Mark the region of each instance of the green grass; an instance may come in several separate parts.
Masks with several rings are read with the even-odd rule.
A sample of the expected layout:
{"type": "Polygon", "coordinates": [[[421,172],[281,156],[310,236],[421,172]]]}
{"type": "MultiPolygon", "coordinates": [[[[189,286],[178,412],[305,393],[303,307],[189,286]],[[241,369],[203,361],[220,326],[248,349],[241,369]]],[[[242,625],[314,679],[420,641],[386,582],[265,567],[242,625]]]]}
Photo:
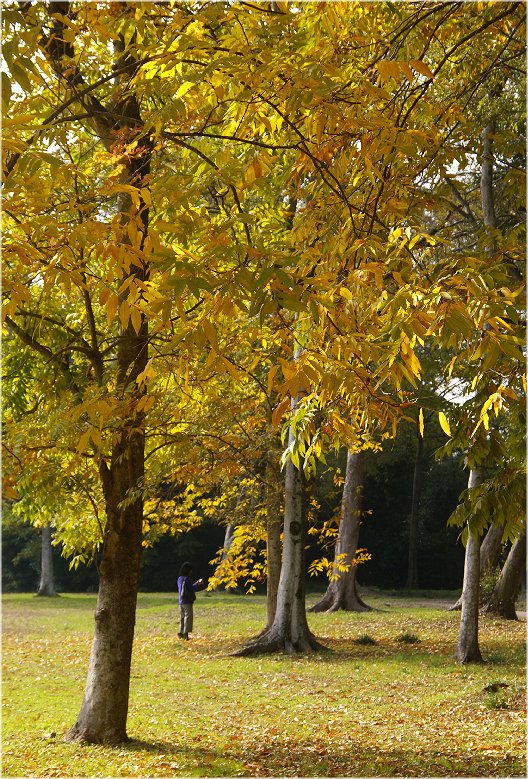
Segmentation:
{"type": "Polygon", "coordinates": [[[300,657],[278,656],[235,658],[228,655],[264,626],[266,602],[262,596],[199,595],[195,610],[195,634],[189,643],[177,640],[178,605],[173,594],[147,594],[139,597],[128,725],[131,742],[118,748],[64,743],[61,736],[75,720],[81,703],[93,628],[94,596],[68,595],[49,600],[26,595],[6,595],[3,599],[3,777],[322,776],[525,776],[525,624],[481,618],[480,643],[486,664],[463,667],[452,660],[460,615],[435,602],[378,593],[366,600],[377,609],[367,613],[308,614],[310,627],[331,652],[300,657]],[[498,680],[505,684],[493,700],[484,688],[498,680]],[[401,643],[401,635],[420,636],[420,643],[401,643]],[[357,643],[367,634],[376,644],[357,643]]]}

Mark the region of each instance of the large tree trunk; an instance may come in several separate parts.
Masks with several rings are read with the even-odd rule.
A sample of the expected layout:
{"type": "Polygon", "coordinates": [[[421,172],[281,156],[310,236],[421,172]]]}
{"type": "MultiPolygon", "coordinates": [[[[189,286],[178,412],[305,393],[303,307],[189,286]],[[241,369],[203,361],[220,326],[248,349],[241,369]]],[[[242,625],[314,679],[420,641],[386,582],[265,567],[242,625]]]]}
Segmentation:
{"type": "Polygon", "coordinates": [[[487,614],[495,614],[506,619],[517,620],[515,603],[523,578],[526,574],[526,532],[513,543],[489,602],[482,611],[487,614]]]}
{"type": "Polygon", "coordinates": [[[110,468],[103,464],[101,468],[106,502],[107,520],[100,571],[100,582],[95,615],[95,630],[83,702],[76,722],[67,735],[68,740],[81,740],[94,743],[119,743],[127,740],[126,725],[128,707],[130,674],[141,552],[143,511],[142,500],[138,499],[123,509],[122,504],[131,489],[138,486],[143,469],[143,435],[134,432],[120,451],[114,451],[110,468]]]}
{"type": "Polygon", "coordinates": [[[271,449],[267,454],[265,468],[265,493],[264,498],[266,509],[266,555],[267,569],[266,592],[266,609],[267,615],[266,626],[263,633],[267,631],[274,622],[277,604],[277,597],[282,561],[282,541],[281,536],[283,524],[283,517],[281,511],[281,501],[280,496],[284,494],[284,483],[281,475],[275,466],[271,449]]]}
{"type": "Polygon", "coordinates": [[[350,449],[347,454],[347,461],[341,508],[341,517],[335,551],[331,579],[323,598],[309,610],[316,612],[344,610],[361,612],[371,610],[369,606],[362,601],[357,592],[356,575],[357,570],[354,560],[358,546],[360,523],[364,462],[364,452],[353,453],[350,449]],[[340,570],[340,566],[346,567],[347,570],[340,570]]]}
{"type": "MultiPolygon", "coordinates": [[[[144,478],[145,448],[145,423],[143,411],[137,411],[137,404],[146,391],[144,383],[135,381],[148,365],[148,332],[146,317],[141,312],[139,321],[130,314],[128,281],[145,283],[149,276],[149,266],[140,258],[148,232],[149,210],[142,194],[148,187],[152,146],[150,137],[143,135],[139,104],[129,86],[136,71],[136,61],[120,35],[115,44],[118,94],[121,87],[123,96],[108,113],[95,97],[83,98],[84,106],[93,116],[93,126],[103,144],[116,155],[123,154],[115,163],[121,167],[120,182],[129,188],[118,195],[118,222],[114,240],[122,246],[132,246],[130,267],[123,264],[122,277],[117,279],[120,310],[128,310],[129,318],[120,321],[115,354],[116,374],[116,398],[123,403],[122,421],[108,462],[101,458],[99,468],[106,510],[106,522],[100,571],[100,583],[95,616],[95,629],[83,702],[76,722],[68,732],[66,739],[93,742],[119,743],[127,740],[126,725],[128,707],[130,672],[142,543],[143,505],[142,489],[144,478]],[[134,143],[134,155],[127,153],[127,146],[134,143]],[[136,190],[135,203],[130,194],[131,186],[136,190]]],[[[54,15],[53,34],[46,49],[59,76],[74,93],[82,76],[65,69],[65,56],[74,58],[74,46],[63,42],[65,25],[60,17],[70,14],[70,3],[49,3],[49,12],[54,15]]],[[[131,10],[123,3],[123,13],[131,10]]]]}
{"type": "MultiPolygon", "coordinates": [[[[467,541],[465,559],[461,617],[458,639],[455,656],[460,663],[476,662],[482,662],[478,639],[479,597],[480,567],[480,538],[469,531],[467,541]]],[[[470,474],[468,486],[471,489],[483,482],[483,468],[473,468],[470,474]]]]}
{"type": "Polygon", "coordinates": [[[423,466],[424,441],[420,431],[418,429],[413,481],[411,507],[409,527],[408,565],[406,587],[409,589],[418,589],[419,585],[418,570],[418,504],[420,492],[423,466]]]}
{"type": "Polygon", "coordinates": [[[53,597],[57,596],[54,577],[53,557],[52,548],[52,529],[50,525],[41,528],[41,572],[39,588],[37,592],[37,596],[46,597],[53,597]]]}

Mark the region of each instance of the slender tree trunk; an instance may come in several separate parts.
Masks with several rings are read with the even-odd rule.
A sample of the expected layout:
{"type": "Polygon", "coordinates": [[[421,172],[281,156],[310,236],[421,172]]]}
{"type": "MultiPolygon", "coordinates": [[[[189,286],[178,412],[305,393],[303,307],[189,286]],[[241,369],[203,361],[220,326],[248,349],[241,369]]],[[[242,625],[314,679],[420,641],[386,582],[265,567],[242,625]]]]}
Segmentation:
{"type": "Polygon", "coordinates": [[[515,602],[524,577],[526,576],[526,532],[513,543],[489,602],[483,609],[484,613],[497,615],[506,619],[517,620],[515,602]]]}
{"type": "Polygon", "coordinates": [[[423,437],[418,429],[417,438],[417,443],[415,461],[413,479],[411,510],[409,524],[409,535],[408,566],[406,586],[409,589],[418,589],[419,585],[418,570],[418,505],[422,479],[424,446],[423,437]]]}
{"type": "MultiPolygon", "coordinates": [[[[480,579],[496,567],[499,561],[502,548],[502,539],[504,528],[500,523],[494,522],[489,528],[481,544],[480,551],[480,579]]],[[[462,606],[462,594],[453,606],[450,607],[449,611],[460,610],[462,606]]]]}
{"type": "MultiPolygon", "coordinates": [[[[303,472],[288,459],[285,466],[284,522],[282,563],[277,594],[277,602],[273,622],[269,628],[235,654],[242,655],[284,651],[290,653],[299,653],[308,652],[322,648],[311,633],[307,622],[305,602],[305,548],[307,537],[307,519],[304,478],[303,472]]],[[[296,350],[294,359],[298,360],[303,349],[299,346],[296,350]]],[[[289,445],[293,444],[295,437],[290,427],[289,436],[289,445]]],[[[299,401],[299,396],[292,401],[292,408],[296,407],[299,401]]]]}
{"type": "Polygon", "coordinates": [[[39,587],[36,596],[53,597],[57,596],[54,577],[53,557],[52,548],[52,529],[50,525],[41,528],[41,573],[39,587]]]}
{"type": "Polygon", "coordinates": [[[228,558],[230,549],[233,541],[234,533],[234,524],[229,523],[226,527],[223,546],[223,550],[221,558],[221,563],[228,558]]]}
{"type": "MultiPolygon", "coordinates": [[[[480,539],[469,532],[466,549],[461,611],[461,618],[458,641],[455,656],[461,663],[472,662],[482,662],[478,641],[478,632],[480,568],[480,539]]],[[[490,231],[494,230],[497,225],[494,203],[493,186],[493,155],[492,146],[495,123],[493,119],[482,131],[482,157],[480,181],[481,199],[484,225],[490,231]]],[[[484,476],[482,466],[471,470],[468,487],[473,488],[482,483],[484,476]]],[[[492,236],[490,249],[496,242],[492,236]]]]}
{"type": "MultiPolygon", "coordinates": [[[[234,534],[235,525],[233,523],[229,523],[226,527],[225,536],[224,534],[223,551],[221,557],[220,564],[218,565],[223,566],[229,558],[230,549],[232,545],[234,534]]],[[[225,586],[225,590],[228,594],[233,591],[233,587],[225,586]]],[[[238,500],[237,502],[237,508],[238,506],[238,500]]],[[[235,508],[235,514],[237,513],[235,508]]]]}
{"type": "MultiPolygon", "coordinates": [[[[476,662],[482,662],[478,639],[479,597],[480,567],[480,542],[478,537],[469,531],[466,548],[462,600],[461,618],[457,645],[455,653],[456,658],[460,663],[476,662]]],[[[483,468],[473,468],[470,474],[468,486],[471,489],[483,482],[483,468]]]]}
{"type": "Polygon", "coordinates": [[[482,140],[482,158],[480,182],[481,199],[483,215],[483,219],[485,226],[493,230],[497,227],[497,221],[494,203],[493,182],[493,173],[494,163],[492,145],[493,147],[493,136],[496,130],[496,121],[492,120],[484,129],[481,136],[482,140]]]}
{"type": "Polygon", "coordinates": [[[267,611],[267,620],[266,631],[270,628],[274,621],[277,607],[277,600],[282,561],[282,546],[281,542],[282,520],[277,516],[270,515],[267,520],[267,539],[266,543],[267,551],[267,597],[266,601],[267,611]]]}
{"type": "Polygon", "coordinates": [[[348,611],[370,611],[370,607],[362,601],[357,592],[356,575],[357,570],[354,559],[357,550],[360,526],[361,507],[364,465],[364,452],[353,453],[350,449],[347,454],[347,461],[341,508],[341,517],[335,550],[334,561],[331,579],[323,598],[309,610],[316,612],[327,611],[333,612],[341,609],[348,611]],[[347,566],[347,571],[339,570],[340,565],[347,566]]]}
{"type": "Polygon", "coordinates": [[[490,526],[481,544],[480,567],[481,577],[493,570],[498,565],[503,545],[503,540],[504,526],[498,522],[493,522],[490,526]]]}
{"type": "Polygon", "coordinates": [[[277,595],[277,602],[273,624],[255,640],[236,653],[240,655],[274,652],[302,653],[321,648],[309,630],[306,616],[305,599],[305,557],[306,531],[306,514],[304,496],[304,478],[301,470],[297,469],[289,459],[285,467],[284,538],[281,570],[277,595]]]}

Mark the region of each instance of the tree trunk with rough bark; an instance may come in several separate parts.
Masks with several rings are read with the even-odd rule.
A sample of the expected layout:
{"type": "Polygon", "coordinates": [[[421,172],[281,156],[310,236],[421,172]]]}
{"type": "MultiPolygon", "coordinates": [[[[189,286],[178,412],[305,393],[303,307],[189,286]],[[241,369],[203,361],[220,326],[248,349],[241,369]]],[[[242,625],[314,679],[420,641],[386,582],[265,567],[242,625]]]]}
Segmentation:
{"type": "MultiPolygon", "coordinates": [[[[271,626],[235,654],[242,655],[277,652],[298,653],[309,652],[323,648],[312,635],[307,622],[305,602],[305,548],[307,537],[307,513],[306,508],[304,475],[301,468],[297,468],[289,457],[285,466],[283,543],[281,570],[277,593],[277,601],[274,618],[271,626]]],[[[297,345],[293,359],[298,360],[303,348],[297,345]]],[[[301,394],[291,401],[293,410],[297,407],[301,394]]],[[[289,433],[289,445],[293,444],[295,437],[291,427],[289,433]]]]}
{"type": "MultiPolygon", "coordinates": [[[[481,544],[480,551],[480,578],[482,579],[488,572],[493,570],[497,565],[500,558],[502,547],[502,538],[504,529],[501,524],[494,522],[489,528],[481,544]]],[[[455,604],[449,608],[450,611],[460,610],[462,605],[462,596],[460,596],[455,604]]]]}
{"type": "Polygon", "coordinates": [[[419,585],[418,570],[418,504],[420,492],[423,467],[423,460],[424,446],[423,437],[418,429],[417,438],[417,443],[413,479],[411,510],[409,524],[408,567],[406,585],[407,589],[418,589],[419,585]]]}
{"type": "Polygon", "coordinates": [[[267,597],[266,601],[267,613],[267,618],[266,631],[270,628],[274,622],[277,606],[277,600],[281,569],[282,559],[282,546],[281,542],[282,520],[277,516],[269,516],[267,520],[267,536],[266,540],[267,558],[267,597]]]}
{"type": "Polygon", "coordinates": [[[52,546],[52,529],[50,525],[41,528],[41,572],[39,588],[36,594],[41,597],[56,597],[57,593],[55,585],[52,546]]]}
{"type": "MultiPolygon", "coordinates": [[[[480,542],[478,536],[469,532],[466,546],[462,600],[461,618],[457,645],[455,653],[456,659],[462,663],[472,662],[477,663],[482,662],[478,638],[480,563],[480,542]]],[[[483,480],[483,468],[473,468],[470,474],[468,485],[470,489],[479,485],[483,480]]]]}
{"type": "MultiPolygon", "coordinates": [[[[130,672],[142,543],[143,505],[142,491],[145,456],[145,415],[136,408],[145,391],[144,385],[135,381],[146,367],[148,358],[148,333],[146,317],[141,313],[139,324],[129,317],[127,325],[120,323],[115,349],[115,367],[116,400],[123,403],[123,415],[108,461],[101,459],[99,469],[106,510],[106,518],[100,567],[100,583],[95,614],[95,629],[83,702],[77,719],[66,735],[67,739],[98,743],[119,743],[127,740],[126,725],[128,707],[130,672]]],[[[148,188],[152,147],[152,139],[143,132],[139,103],[130,86],[136,71],[136,64],[130,45],[126,46],[122,35],[117,34],[114,41],[117,101],[107,109],[92,93],[84,93],[79,102],[90,117],[89,121],[102,144],[116,156],[116,167],[121,170],[119,180],[126,188],[117,197],[118,221],[115,234],[115,242],[125,247],[134,245],[129,268],[124,265],[118,282],[120,307],[128,307],[129,282],[145,283],[149,277],[149,266],[140,258],[148,231],[149,209],[143,195],[148,188]],[[133,146],[134,154],[126,151],[133,146]],[[135,198],[129,193],[133,187],[135,198]]],[[[61,84],[73,94],[83,90],[83,77],[78,68],[71,68],[70,62],[75,61],[75,43],[65,34],[72,11],[69,2],[48,3],[50,31],[42,34],[41,44],[61,84]]],[[[122,3],[123,13],[133,13],[126,3],[122,3]]]]}
{"type": "Polygon", "coordinates": [[[507,619],[518,620],[515,604],[523,579],[526,575],[526,532],[513,543],[488,604],[484,607],[483,612],[487,614],[494,614],[507,619]]]}
{"type": "Polygon", "coordinates": [[[334,561],[331,579],[323,598],[309,610],[315,612],[344,610],[361,612],[371,610],[369,606],[362,601],[357,591],[356,574],[357,568],[353,561],[357,552],[360,526],[361,506],[364,465],[364,452],[353,453],[350,449],[347,454],[346,472],[341,507],[341,517],[335,550],[334,561]],[[340,565],[347,566],[347,571],[339,570],[340,565]]]}
{"type": "MultiPolygon", "coordinates": [[[[480,586],[480,539],[469,531],[466,549],[461,611],[461,618],[458,641],[455,656],[461,663],[474,662],[482,662],[478,639],[478,629],[480,586]]],[[[484,226],[491,231],[495,229],[497,225],[494,203],[493,184],[493,135],[495,131],[495,122],[493,118],[482,131],[482,159],[480,181],[481,198],[484,226]]],[[[480,485],[484,479],[484,471],[482,466],[471,469],[468,485],[470,489],[480,485]]],[[[492,237],[492,245],[496,241],[492,237]]]]}
{"type": "Polygon", "coordinates": [[[67,740],[79,740],[95,743],[119,743],[127,740],[126,725],[128,709],[130,674],[141,553],[143,510],[141,498],[123,508],[122,503],[129,495],[129,490],[137,488],[143,469],[143,436],[137,433],[121,447],[121,452],[114,451],[110,468],[103,463],[102,468],[107,517],[100,571],[100,582],[95,615],[95,629],[83,702],[76,722],[67,734],[67,740]]]}
{"type": "Polygon", "coordinates": [[[481,544],[480,567],[481,577],[492,570],[498,565],[503,545],[502,541],[504,530],[503,525],[497,522],[493,522],[489,528],[481,544]]]}
{"type": "Polygon", "coordinates": [[[322,648],[310,632],[307,621],[305,603],[305,559],[306,529],[306,513],[304,497],[304,478],[301,470],[297,469],[289,459],[285,467],[284,539],[281,570],[277,595],[277,602],[273,624],[258,637],[235,654],[244,655],[273,652],[302,653],[322,648]]]}

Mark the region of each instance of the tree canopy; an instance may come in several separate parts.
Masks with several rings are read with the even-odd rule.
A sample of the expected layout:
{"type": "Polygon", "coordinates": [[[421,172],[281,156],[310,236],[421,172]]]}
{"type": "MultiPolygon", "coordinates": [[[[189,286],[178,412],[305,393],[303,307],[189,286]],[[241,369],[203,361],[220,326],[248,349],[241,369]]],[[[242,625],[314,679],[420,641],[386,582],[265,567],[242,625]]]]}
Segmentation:
{"type": "Polygon", "coordinates": [[[500,510],[510,537],[519,534],[523,457],[519,441],[524,418],[522,272],[524,253],[524,92],[525,11],[522,3],[271,3],[191,2],[27,2],[7,4],[3,11],[3,152],[5,437],[3,441],[6,493],[37,523],[53,519],[57,538],[84,560],[103,545],[102,581],[117,586],[111,572],[123,567],[122,591],[101,592],[97,614],[118,617],[121,596],[130,621],[143,538],[192,525],[196,501],[257,474],[278,427],[283,429],[284,459],[311,475],[330,447],[362,450],[396,434],[398,424],[415,404],[423,372],[419,348],[451,349],[445,377],[459,377],[474,395],[455,413],[446,407],[439,418],[451,448],[462,448],[470,463],[508,455],[504,469],[481,486],[471,523],[481,531],[500,510]],[[493,224],[474,192],[481,166],[490,160],[502,201],[493,224]]]}

